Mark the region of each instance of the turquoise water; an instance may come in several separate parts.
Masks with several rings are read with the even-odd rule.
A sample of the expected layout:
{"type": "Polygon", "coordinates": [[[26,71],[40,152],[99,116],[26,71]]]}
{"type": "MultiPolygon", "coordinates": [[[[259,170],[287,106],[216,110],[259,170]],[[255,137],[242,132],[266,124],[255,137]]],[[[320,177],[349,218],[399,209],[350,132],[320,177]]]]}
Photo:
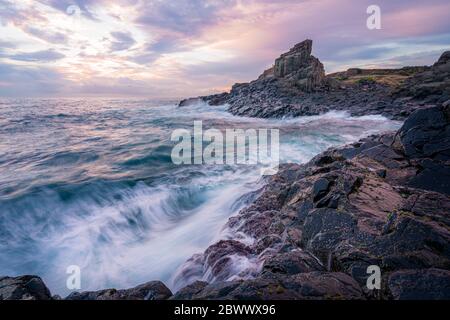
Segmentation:
{"type": "Polygon", "coordinates": [[[134,100],[4,99],[0,101],[0,275],[36,274],[42,277],[53,293],[65,295],[71,291],[66,288],[67,266],[78,265],[81,269],[81,290],[92,290],[110,287],[120,288],[129,287],[151,280],[162,280],[172,288],[181,286],[173,281],[177,269],[194,253],[202,252],[208,245],[221,238],[231,236],[222,229],[228,218],[246,204],[244,195],[261,187],[264,182],[260,177],[258,166],[230,165],[173,165],[170,155],[175,142],[170,141],[171,131],[181,128],[192,130],[194,120],[202,120],[205,129],[213,127],[222,130],[229,128],[280,128],[280,149],[282,162],[304,162],[330,146],[348,143],[369,134],[398,128],[399,124],[379,116],[352,118],[344,113],[330,113],[321,116],[279,120],[250,119],[232,116],[225,111],[226,107],[211,107],[201,104],[189,107],[178,108],[175,101],[134,100]]]}

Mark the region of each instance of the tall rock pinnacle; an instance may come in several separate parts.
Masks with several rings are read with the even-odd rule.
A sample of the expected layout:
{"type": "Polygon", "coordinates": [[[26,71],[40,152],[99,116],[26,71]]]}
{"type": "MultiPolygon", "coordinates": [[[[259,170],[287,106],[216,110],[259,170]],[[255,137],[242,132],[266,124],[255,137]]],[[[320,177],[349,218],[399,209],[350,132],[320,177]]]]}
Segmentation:
{"type": "Polygon", "coordinates": [[[312,47],[312,40],[307,39],[297,44],[286,53],[282,54],[279,58],[276,59],[273,69],[273,75],[277,78],[282,78],[288,81],[292,85],[304,91],[311,91],[322,84],[325,78],[325,74],[323,64],[315,57],[311,55],[312,47]]]}

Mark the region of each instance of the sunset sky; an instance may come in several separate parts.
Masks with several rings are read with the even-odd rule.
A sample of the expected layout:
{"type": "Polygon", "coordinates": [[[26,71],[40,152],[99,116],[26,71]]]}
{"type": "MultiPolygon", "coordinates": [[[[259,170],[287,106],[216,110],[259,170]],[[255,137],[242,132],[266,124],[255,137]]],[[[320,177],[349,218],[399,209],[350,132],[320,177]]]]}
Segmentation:
{"type": "Polygon", "coordinates": [[[150,97],[181,97],[213,93],[229,89],[233,83],[252,80],[272,64],[275,58],[298,42],[307,38],[314,39],[313,54],[323,62],[327,73],[345,69],[351,66],[368,67],[391,67],[432,64],[443,51],[450,49],[450,0],[417,1],[413,0],[396,1],[390,0],[247,0],[185,0],[159,1],[121,0],[115,1],[97,0],[20,0],[14,1],[0,0],[0,97],[76,97],[99,96],[150,97]],[[381,7],[381,30],[369,30],[366,26],[367,6],[375,4],[381,7]]]}

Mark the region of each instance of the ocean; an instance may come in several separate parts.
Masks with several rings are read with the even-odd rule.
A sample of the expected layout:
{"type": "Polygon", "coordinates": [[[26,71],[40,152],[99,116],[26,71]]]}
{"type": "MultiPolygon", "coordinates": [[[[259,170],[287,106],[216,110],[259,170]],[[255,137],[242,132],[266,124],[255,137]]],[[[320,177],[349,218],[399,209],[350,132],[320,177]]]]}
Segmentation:
{"type": "Polygon", "coordinates": [[[260,174],[259,165],[177,165],[172,162],[171,151],[175,144],[170,138],[175,129],[192,130],[194,121],[202,120],[205,129],[214,128],[222,131],[231,128],[277,128],[280,133],[280,162],[304,163],[327,148],[352,142],[371,134],[397,129],[401,123],[378,116],[351,117],[344,112],[330,112],[321,116],[301,117],[293,119],[259,119],[234,116],[226,112],[226,106],[213,107],[202,104],[177,108],[177,101],[118,99],[0,99],[0,276],[9,275],[35,274],[42,278],[54,294],[66,295],[71,292],[66,286],[67,268],[73,264],[81,268],[81,291],[109,288],[127,288],[152,280],[161,280],[170,288],[175,290],[186,284],[176,275],[181,265],[195,253],[200,253],[217,240],[233,237],[224,227],[229,217],[237,214],[246,203],[246,195],[262,187],[266,181],[260,174]]]}

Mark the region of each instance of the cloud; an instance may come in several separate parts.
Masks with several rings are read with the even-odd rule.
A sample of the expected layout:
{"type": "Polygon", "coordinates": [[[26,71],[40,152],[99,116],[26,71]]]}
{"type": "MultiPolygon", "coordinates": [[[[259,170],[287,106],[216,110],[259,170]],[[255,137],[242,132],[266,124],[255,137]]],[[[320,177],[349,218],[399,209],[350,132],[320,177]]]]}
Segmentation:
{"type": "Polygon", "coordinates": [[[19,13],[11,2],[3,0],[0,0],[0,25],[5,25],[18,17],[19,13]]]}
{"type": "Polygon", "coordinates": [[[56,44],[66,43],[68,39],[68,37],[64,34],[60,32],[43,30],[35,28],[36,27],[25,27],[23,32],[26,32],[36,37],[49,43],[56,44]]]}
{"type": "Polygon", "coordinates": [[[116,51],[121,51],[126,50],[133,46],[136,42],[135,40],[130,33],[126,32],[111,32],[111,36],[115,39],[111,42],[111,51],[115,52],[116,51]]]}
{"type": "Polygon", "coordinates": [[[97,21],[98,20],[94,13],[89,9],[102,1],[88,0],[38,0],[42,3],[60,11],[69,14],[67,11],[69,7],[77,6],[80,10],[80,14],[85,17],[92,20],[97,21]]]}
{"type": "Polygon", "coordinates": [[[156,61],[160,56],[160,55],[155,53],[149,52],[151,53],[144,53],[136,55],[130,58],[132,62],[134,62],[138,64],[142,64],[143,65],[152,63],[156,61]]]}
{"type": "Polygon", "coordinates": [[[40,96],[57,95],[63,92],[67,92],[67,88],[70,87],[68,83],[61,74],[49,68],[39,68],[23,66],[17,66],[0,63],[0,96],[14,96],[25,97],[40,96]]]}
{"type": "Polygon", "coordinates": [[[234,0],[224,0],[220,1],[214,0],[175,0],[171,1],[147,1],[140,9],[141,14],[136,20],[137,24],[148,25],[160,28],[164,30],[172,31],[184,34],[191,35],[195,34],[209,25],[216,23],[221,19],[220,12],[223,10],[230,9],[238,3],[234,0]]]}
{"type": "Polygon", "coordinates": [[[25,53],[21,53],[9,56],[9,58],[15,60],[19,61],[36,62],[48,62],[57,60],[61,59],[65,57],[65,55],[50,49],[51,50],[47,50],[25,53]]]}
{"type": "Polygon", "coordinates": [[[1,41],[0,39],[0,50],[5,48],[12,49],[17,47],[18,46],[14,43],[10,41],[1,41]]]}
{"type": "Polygon", "coordinates": [[[175,36],[171,37],[164,37],[155,41],[147,46],[146,50],[148,51],[160,53],[165,53],[172,52],[178,50],[183,50],[183,41],[181,37],[178,37],[175,36]]]}

